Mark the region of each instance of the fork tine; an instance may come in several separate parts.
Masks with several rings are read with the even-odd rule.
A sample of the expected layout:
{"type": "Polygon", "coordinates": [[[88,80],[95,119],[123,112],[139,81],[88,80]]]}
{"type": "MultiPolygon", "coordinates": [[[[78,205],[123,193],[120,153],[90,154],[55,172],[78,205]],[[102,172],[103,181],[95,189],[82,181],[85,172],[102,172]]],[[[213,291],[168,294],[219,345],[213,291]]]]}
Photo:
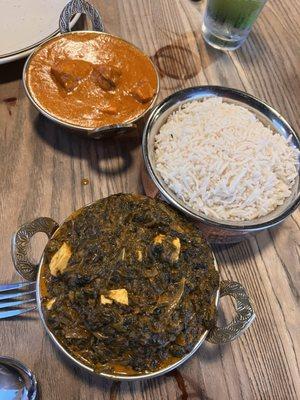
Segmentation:
{"type": "Polygon", "coordinates": [[[32,291],[11,293],[7,293],[1,294],[0,292],[0,300],[5,300],[10,298],[14,298],[31,294],[36,292],[36,290],[30,290],[32,291]]]}
{"type": "Polygon", "coordinates": [[[0,302],[0,309],[5,308],[11,308],[35,301],[36,299],[34,298],[32,298],[27,300],[21,301],[16,301],[4,302],[0,302]]]}
{"type": "Polygon", "coordinates": [[[19,282],[21,283],[17,283],[2,285],[0,285],[0,292],[2,292],[12,290],[21,289],[19,288],[24,288],[31,285],[36,285],[36,282],[19,282]]]}
{"type": "Polygon", "coordinates": [[[26,309],[22,309],[6,311],[0,312],[0,319],[2,319],[14,317],[34,310],[37,308],[36,306],[31,308],[26,309]]]}

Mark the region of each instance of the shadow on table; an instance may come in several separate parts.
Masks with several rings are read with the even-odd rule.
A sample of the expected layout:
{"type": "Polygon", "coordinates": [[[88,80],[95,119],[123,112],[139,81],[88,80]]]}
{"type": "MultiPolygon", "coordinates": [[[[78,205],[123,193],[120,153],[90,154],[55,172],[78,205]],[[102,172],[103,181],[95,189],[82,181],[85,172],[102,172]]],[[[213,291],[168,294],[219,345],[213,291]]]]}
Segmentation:
{"type": "Polygon", "coordinates": [[[213,244],[212,247],[219,260],[221,260],[220,265],[222,265],[222,259],[230,257],[229,258],[232,265],[235,268],[243,267],[243,263],[245,263],[250,258],[253,263],[253,256],[257,253],[261,253],[270,246],[274,246],[274,242],[278,233],[278,229],[286,222],[282,222],[281,224],[274,227],[265,230],[250,236],[249,238],[238,243],[230,244],[213,244]]]}
{"type": "Polygon", "coordinates": [[[28,321],[36,321],[40,318],[39,317],[37,313],[33,314],[30,313],[30,315],[26,315],[26,314],[16,317],[14,316],[9,318],[5,318],[5,321],[13,323],[16,322],[17,324],[20,320],[20,318],[23,322],[28,321]]]}
{"type": "Polygon", "coordinates": [[[133,159],[132,151],[141,144],[141,133],[143,125],[143,120],[139,123],[137,128],[125,134],[121,134],[116,136],[111,135],[106,138],[96,140],[80,135],[73,130],[62,127],[46,118],[39,113],[34,123],[36,131],[42,140],[52,147],[56,151],[66,154],[72,158],[86,159],[89,163],[92,169],[99,173],[113,176],[126,171],[132,165],[133,159]],[[121,159],[117,166],[109,166],[105,161],[111,159],[121,159]]]}
{"type": "Polygon", "coordinates": [[[0,65],[0,84],[3,84],[15,81],[22,79],[22,75],[23,69],[26,59],[23,59],[5,64],[0,65]]]}

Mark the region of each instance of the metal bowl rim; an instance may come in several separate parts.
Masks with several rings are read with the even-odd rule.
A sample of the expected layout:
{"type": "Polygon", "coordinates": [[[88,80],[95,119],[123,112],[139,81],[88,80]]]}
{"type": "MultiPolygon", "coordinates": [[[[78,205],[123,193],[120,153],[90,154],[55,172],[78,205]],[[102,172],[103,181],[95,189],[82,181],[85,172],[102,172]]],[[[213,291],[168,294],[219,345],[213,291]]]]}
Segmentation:
{"type": "Polygon", "coordinates": [[[26,387],[26,390],[31,393],[30,398],[27,399],[30,400],[37,400],[38,390],[38,385],[35,373],[25,364],[21,361],[15,358],[8,356],[0,356],[0,362],[7,366],[11,366],[17,370],[22,372],[23,376],[24,374],[28,380],[28,384],[24,379],[24,387],[26,387]]]}
{"type": "Polygon", "coordinates": [[[91,30],[84,30],[80,31],[76,31],[68,32],[60,34],[59,37],[79,34],[86,33],[95,33],[99,35],[105,35],[113,37],[118,39],[129,45],[134,48],[146,57],[152,66],[156,76],[157,82],[156,92],[152,100],[147,109],[143,111],[144,112],[130,120],[127,120],[121,123],[112,125],[100,126],[98,128],[86,127],[69,123],[62,120],[49,113],[43,108],[39,104],[33,97],[29,88],[28,88],[26,79],[27,73],[31,60],[39,50],[53,40],[55,40],[58,36],[52,37],[44,42],[40,45],[30,54],[25,63],[23,68],[22,77],[23,86],[26,94],[34,106],[39,112],[52,121],[58,124],[71,129],[75,130],[84,131],[88,133],[92,133],[98,129],[105,130],[117,129],[126,125],[133,124],[147,114],[153,107],[157,99],[160,88],[160,81],[158,73],[156,68],[153,62],[149,56],[144,52],[136,46],[130,42],[116,35],[106,32],[97,31],[91,30]]]}
{"type": "MultiPolygon", "coordinates": [[[[160,111],[166,105],[172,106],[176,104],[174,101],[178,96],[192,94],[193,92],[201,94],[206,91],[211,93],[210,97],[214,97],[218,93],[218,97],[222,97],[226,98],[226,93],[234,95],[236,100],[243,99],[247,100],[247,104],[259,111],[259,107],[263,108],[260,111],[266,118],[270,119],[266,113],[270,113],[280,125],[292,135],[294,140],[297,144],[298,149],[300,149],[300,140],[295,131],[287,121],[274,109],[265,102],[254,96],[240,90],[221,86],[209,85],[188,88],[175,92],[166,98],[153,108],[148,118],[143,131],[142,144],[142,149],[143,157],[148,173],[158,189],[171,205],[178,209],[192,219],[215,228],[221,228],[228,231],[239,231],[256,232],[276,225],[281,222],[300,206],[300,192],[289,206],[289,207],[278,216],[264,222],[251,225],[238,225],[231,223],[218,222],[205,217],[194,212],[179,203],[176,199],[176,195],[172,195],[166,191],[162,184],[160,179],[155,172],[149,157],[148,146],[148,140],[153,124],[157,118],[164,114],[168,110],[160,111]]],[[[177,101],[178,106],[186,100],[182,99],[177,101]]]]}

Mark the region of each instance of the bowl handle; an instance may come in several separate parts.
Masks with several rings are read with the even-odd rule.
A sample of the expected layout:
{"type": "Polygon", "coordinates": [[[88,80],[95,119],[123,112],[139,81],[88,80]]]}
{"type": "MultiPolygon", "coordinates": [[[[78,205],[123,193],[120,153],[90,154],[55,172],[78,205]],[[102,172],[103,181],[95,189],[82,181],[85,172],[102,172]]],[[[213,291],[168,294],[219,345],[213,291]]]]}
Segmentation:
{"type": "Polygon", "coordinates": [[[220,285],[220,298],[228,295],[232,297],[236,300],[236,315],[230,323],[224,327],[220,327],[216,326],[211,329],[206,339],[210,342],[216,344],[225,343],[233,340],[240,336],[253,322],[255,318],[255,314],[252,306],[251,301],[246,291],[242,285],[236,282],[232,281],[222,281],[220,285]]]}
{"type": "Polygon", "coordinates": [[[40,217],[30,222],[26,223],[20,227],[12,237],[12,245],[11,250],[12,258],[16,271],[25,279],[29,281],[35,281],[37,276],[39,264],[37,264],[30,260],[31,248],[30,242],[32,237],[37,233],[42,232],[48,236],[49,240],[53,234],[59,226],[55,221],[50,218],[46,217],[40,217]]]}
{"type": "Polygon", "coordinates": [[[83,13],[87,15],[90,19],[92,23],[94,30],[104,32],[104,26],[98,10],[93,6],[84,0],[72,0],[66,4],[60,15],[59,22],[59,28],[61,33],[65,33],[70,31],[70,23],[71,19],[74,15],[78,13],[82,14],[83,13]]]}
{"type": "Polygon", "coordinates": [[[88,136],[94,139],[99,139],[107,137],[111,137],[112,133],[116,134],[120,134],[125,133],[132,129],[136,128],[137,125],[134,123],[123,123],[125,124],[120,124],[101,127],[100,128],[96,128],[92,131],[88,132],[88,136]]]}

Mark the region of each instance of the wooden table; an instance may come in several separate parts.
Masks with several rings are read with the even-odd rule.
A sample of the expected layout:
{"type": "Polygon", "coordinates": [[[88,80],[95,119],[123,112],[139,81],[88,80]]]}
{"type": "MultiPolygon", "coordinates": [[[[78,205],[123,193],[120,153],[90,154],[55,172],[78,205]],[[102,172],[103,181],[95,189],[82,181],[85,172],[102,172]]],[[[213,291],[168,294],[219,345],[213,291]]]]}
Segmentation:
{"type": "MultiPolygon", "coordinates": [[[[24,319],[0,321],[0,354],[19,358],[35,371],[39,382],[40,396],[43,400],[138,399],[148,400],[167,399],[271,399],[300,399],[300,277],[299,272],[300,214],[298,210],[281,225],[250,240],[236,245],[215,247],[222,278],[236,280],[245,286],[254,301],[257,318],[252,327],[242,336],[231,344],[220,346],[205,344],[194,357],[175,373],[152,380],[134,383],[115,383],[92,376],[71,365],[54,347],[46,335],[36,314],[24,319]]],[[[23,62],[0,66],[1,197],[0,201],[1,251],[0,279],[3,284],[20,279],[14,270],[10,256],[10,238],[17,226],[38,216],[50,216],[60,222],[75,209],[98,198],[119,192],[143,192],[139,173],[142,160],[140,148],[141,128],[129,138],[120,138],[104,141],[90,141],[68,133],[44,118],[33,108],[26,97],[20,80],[23,62]],[[88,185],[81,184],[84,177],[90,181],[88,185]]],[[[240,50],[230,53],[222,53],[206,46],[201,36],[202,2],[196,6],[187,0],[94,0],[103,15],[106,30],[129,40],[149,54],[156,64],[161,76],[160,100],[178,89],[195,85],[216,84],[242,89],[266,101],[286,117],[294,127],[300,131],[299,26],[300,0],[275,0],[269,1],[248,40],[240,50]]],[[[222,302],[226,315],[232,315],[230,302],[222,302]]],[[[46,240],[38,238],[36,255],[46,240]]]]}

